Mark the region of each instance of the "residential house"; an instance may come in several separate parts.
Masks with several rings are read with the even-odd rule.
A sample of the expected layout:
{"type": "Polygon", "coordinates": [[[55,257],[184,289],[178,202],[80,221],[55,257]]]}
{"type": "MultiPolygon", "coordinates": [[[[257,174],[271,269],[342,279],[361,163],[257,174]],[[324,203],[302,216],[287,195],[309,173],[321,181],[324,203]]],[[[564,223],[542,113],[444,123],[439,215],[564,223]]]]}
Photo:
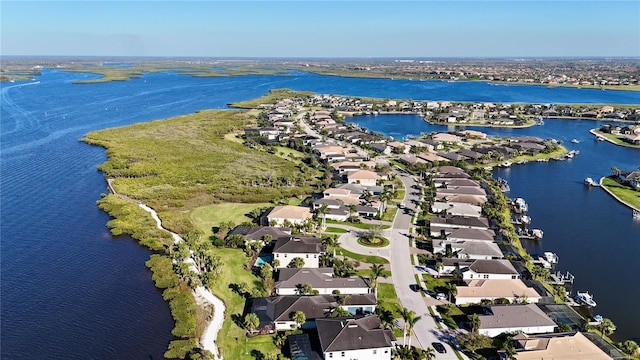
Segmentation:
{"type": "Polygon", "coordinates": [[[467,286],[458,286],[455,301],[456,305],[480,303],[483,300],[495,300],[501,298],[507,299],[513,303],[527,302],[528,303],[537,303],[543,297],[533,288],[527,286],[521,279],[506,279],[494,280],[474,279],[465,281],[467,286]]]}
{"type": "Polygon", "coordinates": [[[561,359],[602,360],[611,360],[612,358],[580,332],[565,333],[536,335],[518,334],[513,337],[516,349],[515,359],[520,360],[561,359]]]}
{"type": "Polygon", "coordinates": [[[329,318],[317,319],[316,323],[320,345],[323,355],[324,360],[337,359],[391,360],[396,339],[392,330],[384,328],[381,324],[379,317],[375,315],[369,315],[358,319],[348,318],[329,318]]]}
{"type": "Polygon", "coordinates": [[[278,280],[275,284],[275,293],[278,295],[299,295],[299,288],[301,284],[308,284],[321,295],[338,293],[351,295],[358,294],[367,294],[371,292],[371,285],[369,280],[361,277],[354,277],[344,278],[334,277],[332,268],[284,268],[279,271],[278,280]]]}
{"type": "Polygon", "coordinates": [[[437,142],[451,144],[461,144],[462,142],[462,138],[456,135],[447,133],[438,133],[434,135],[433,134],[432,139],[437,142]]]}
{"type": "Polygon", "coordinates": [[[490,260],[479,259],[474,261],[470,266],[461,268],[460,271],[462,272],[463,280],[482,279],[518,279],[521,277],[519,272],[514,267],[509,260],[500,259],[490,260]]]}
{"type": "Polygon", "coordinates": [[[372,149],[377,152],[386,155],[390,155],[392,150],[391,151],[391,147],[384,143],[373,143],[369,144],[372,149]]]}
{"type": "Polygon", "coordinates": [[[349,218],[350,214],[350,210],[348,206],[346,206],[342,200],[327,198],[323,198],[317,200],[312,203],[312,209],[316,210],[320,209],[323,205],[327,205],[327,213],[318,216],[325,217],[323,218],[339,221],[345,221],[349,218]]]}
{"type": "Polygon", "coordinates": [[[485,217],[471,217],[449,216],[447,217],[434,217],[430,219],[430,232],[431,236],[438,236],[442,234],[442,230],[445,230],[445,234],[449,234],[456,229],[466,228],[473,229],[482,229],[489,230],[489,220],[485,217]]]}
{"type": "Polygon", "coordinates": [[[495,240],[495,231],[488,229],[479,229],[461,228],[453,230],[450,234],[446,234],[446,239],[450,241],[458,242],[469,241],[490,241],[490,242],[495,240]]]}
{"type": "Polygon", "coordinates": [[[433,254],[446,254],[448,249],[450,249],[451,253],[458,258],[463,259],[499,259],[503,258],[503,253],[497,243],[485,241],[467,241],[457,242],[446,240],[433,239],[433,254]]]}
{"type": "Polygon", "coordinates": [[[322,243],[322,239],[317,237],[303,236],[291,236],[289,237],[282,237],[277,240],[272,251],[275,259],[279,260],[279,268],[285,268],[289,266],[294,258],[302,258],[304,261],[304,268],[318,268],[320,255],[324,254],[326,252],[326,248],[322,243]]]}
{"type": "Polygon", "coordinates": [[[387,145],[391,148],[392,152],[400,154],[407,154],[410,152],[411,146],[405,143],[404,143],[397,141],[392,141],[394,142],[389,142],[387,145]]]}
{"type": "Polygon", "coordinates": [[[244,236],[247,242],[261,242],[265,245],[265,238],[269,238],[273,241],[275,241],[281,237],[287,237],[291,236],[292,228],[280,227],[260,226],[252,227],[242,226],[238,226],[228,233],[228,235],[240,235],[244,236]]]}
{"type": "Polygon", "coordinates": [[[307,207],[295,206],[288,206],[277,206],[272,209],[267,216],[267,219],[270,225],[274,224],[277,226],[282,226],[286,221],[293,225],[299,224],[303,224],[307,220],[312,218],[311,210],[307,207]]]}
{"type": "Polygon", "coordinates": [[[355,315],[360,315],[369,314],[375,311],[376,303],[376,299],[374,294],[367,294],[365,295],[353,295],[340,300],[339,296],[335,295],[324,295],[302,296],[291,295],[259,298],[254,298],[252,302],[251,312],[256,314],[260,320],[260,324],[259,328],[271,331],[281,331],[290,330],[297,326],[292,316],[296,311],[300,311],[304,313],[307,321],[301,326],[304,328],[315,328],[317,319],[328,317],[336,308],[341,307],[355,315]],[[338,301],[343,301],[343,305],[338,301]]]}
{"type": "Polygon", "coordinates": [[[431,213],[440,213],[444,211],[447,215],[469,217],[482,217],[482,208],[478,206],[472,205],[465,203],[434,202],[431,207],[431,213]]]}
{"type": "Polygon", "coordinates": [[[490,305],[483,308],[484,314],[479,316],[480,324],[479,333],[490,337],[495,337],[507,333],[515,333],[522,332],[528,334],[534,334],[553,333],[557,324],[548,316],[535,304],[515,304],[513,305],[490,305]]]}
{"type": "Polygon", "coordinates": [[[382,178],[375,172],[367,170],[358,170],[358,171],[347,173],[347,182],[350,184],[360,184],[366,186],[373,186],[377,185],[378,180],[382,178]]]}

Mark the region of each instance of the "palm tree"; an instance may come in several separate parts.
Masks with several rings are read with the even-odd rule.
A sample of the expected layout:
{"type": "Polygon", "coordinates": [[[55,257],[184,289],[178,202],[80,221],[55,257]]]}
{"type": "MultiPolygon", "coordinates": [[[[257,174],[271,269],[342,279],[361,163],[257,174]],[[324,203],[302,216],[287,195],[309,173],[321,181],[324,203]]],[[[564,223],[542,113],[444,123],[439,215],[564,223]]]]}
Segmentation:
{"type": "Polygon", "coordinates": [[[334,249],[340,246],[342,244],[340,244],[336,235],[332,235],[330,236],[326,236],[322,238],[322,244],[326,246],[328,248],[334,248],[334,249]]]}
{"type": "Polygon", "coordinates": [[[431,360],[435,359],[436,356],[435,351],[433,348],[429,347],[427,349],[423,350],[423,355],[425,360],[431,360]]]}
{"type": "Polygon", "coordinates": [[[620,175],[621,171],[615,166],[614,165],[611,169],[617,179],[620,175]]]}
{"type": "Polygon", "coordinates": [[[403,360],[412,360],[413,358],[413,352],[411,348],[407,346],[403,345],[397,345],[396,343],[396,347],[395,352],[397,358],[403,360]]]}
{"type": "Polygon", "coordinates": [[[597,329],[601,332],[603,337],[606,336],[613,334],[613,333],[616,329],[616,327],[614,323],[608,318],[603,318],[598,325],[596,325],[597,329]]]}
{"type": "Polygon", "coordinates": [[[345,309],[339,306],[338,306],[331,312],[331,316],[334,317],[346,317],[350,315],[350,313],[345,309]]]}
{"type": "Polygon", "coordinates": [[[316,215],[322,219],[322,223],[321,224],[323,230],[326,226],[326,214],[329,213],[329,209],[327,204],[323,204],[317,209],[316,210],[316,215]]]}
{"type": "Polygon", "coordinates": [[[478,315],[474,313],[468,317],[471,325],[471,328],[472,332],[478,332],[481,324],[480,320],[478,315]]]}
{"type": "Polygon", "coordinates": [[[300,257],[295,257],[291,262],[291,267],[296,268],[303,268],[305,264],[304,259],[300,257]]]}
{"type": "MultiPolygon", "coordinates": [[[[414,325],[423,317],[417,316],[415,312],[406,308],[403,308],[399,311],[404,321],[403,328],[403,345],[405,345],[407,332],[409,332],[409,336],[411,336],[413,329],[414,325]]],[[[411,338],[409,338],[409,348],[410,346],[411,338]]]]}
{"type": "Polygon", "coordinates": [[[620,348],[626,353],[632,356],[636,355],[638,351],[639,346],[638,345],[635,341],[631,340],[626,341],[620,345],[620,348]]]}
{"type": "Polygon", "coordinates": [[[296,323],[298,328],[302,327],[302,326],[306,321],[306,316],[304,312],[300,311],[296,311],[292,316],[292,320],[296,323]]]}
{"type": "Polygon", "coordinates": [[[457,296],[457,287],[454,282],[450,282],[446,284],[446,289],[449,296],[449,301],[452,302],[452,296],[453,298],[456,294],[457,296]]]}
{"type": "Polygon", "coordinates": [[[370,266],[371,272],[371,285],[373,288],[377,299],[377,291],[378,285],[377,281],[379,277],[387,278],[387,273],[385,272],[384,265],[380,264],[374,264],[370,266]]]}
{"type": "Polygon", "coordinates": [[[296,285],[296,290],[299,295],[311,295],[309,294],[313,293],[313,287],[308,283],[303,283],[305,284],[300,284],[296,285]]]}
{"type": "Polygon", "coordinates": [[[442,270],[444,267],[443,263],[441,261],[437,261],[435,265],[435,269],[438,273],[438,277],[440,277],[440,274],[442,270]]]}
{"type": "Polygon", "coordinates": [[[244,318],[243,325],[245,328],[249,333],[253,333],[259,326],[260,322],[258,316],[254,313],[247,313],[244,318]]]}

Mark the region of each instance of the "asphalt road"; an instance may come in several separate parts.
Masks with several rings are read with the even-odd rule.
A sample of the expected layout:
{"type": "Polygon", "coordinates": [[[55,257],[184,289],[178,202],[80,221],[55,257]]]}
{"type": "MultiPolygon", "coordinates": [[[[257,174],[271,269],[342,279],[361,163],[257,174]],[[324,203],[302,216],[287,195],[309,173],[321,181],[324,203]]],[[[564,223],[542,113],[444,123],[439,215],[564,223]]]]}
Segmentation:
{"type": "MultiPolygon", "coordinates": [[[[411,218],[417,211],[420,198],[419,190],[413,188],[417,184],[411,176],[405,173],[399,172],[398,175],[404,184],[407,193],[403,202],[405,208],[398,211],[391,230],[390,262],[395,289],[402,306],[412,310],[423,318],[414,325],[414,334],[417,344],[413,340],[412,345],[423,348],[432,347],[432,342],[440,342],[444,345],[447,352],[443,354],[436,352],[436,359],[446,359],[457,360],[456,354],[447,342],[452,336],[444,325],[443,330],[439,329],[430,313],[421,293],[412,291],[409,286],[416,283],[414,275],[415,269],[410,260],[409,228],[412,227],[411,218]]],[[[398,343],[402,343],[402,339],[398,339],[398,343]]]]}

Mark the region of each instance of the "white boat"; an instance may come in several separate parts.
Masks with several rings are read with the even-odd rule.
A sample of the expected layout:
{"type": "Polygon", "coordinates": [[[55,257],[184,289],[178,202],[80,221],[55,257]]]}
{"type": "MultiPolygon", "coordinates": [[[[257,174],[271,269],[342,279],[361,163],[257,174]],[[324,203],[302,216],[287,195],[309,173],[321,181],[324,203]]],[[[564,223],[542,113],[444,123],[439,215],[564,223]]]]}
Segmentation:
{"type": "Polygon", "coordinates": [[[539,229],[533,229],[532,232],[532,236],[533,234],[534,238],[541,239],[543,238],[543,231],[539,229]]]}
{"type": "Polygon", "coordinates": [[[634,209],[632,215],[634,219],[640,219],[640,211],[634,209]]]}
{"type": "Polygon", "coordinates": [[[511,166],[512,164],[512,162],[508,161],[506,161],[498,165],[501,167],[507,168],[511,166]]]}
{"type": "Polygon", "coordinates": [[[593,307],[597,305],[595,301],[593,299],[592,295],[587,292],[589,291],[582,292],[578,291],[576,296],[576,300],[581,303],[588,306],[593,307]]]}
{"type": "Polygon", "coordinates": [[[551,264],[557,264],[559,260],[559,258],[556,253],[550,252],[544,252],[543,254],[546,261],[550,263],[551,264]]]}
{"type": "Polygon", "coordinates": [[[584,184],[588,186],[596,186],[597,184],[592,178],[588,177],[584,180],[584,184]]]}
{"type": "Polygon", "coordinates": [[[517,198],[514,202],[514,206],[516,211],[519,213],[523,213],[528,211],[528,205],[523,198],[517,198]]]}
{"type": "Polygon", "coordinates": [[[576,144],[580,142],[578,140],[574,138],[574,139],[571,140],[571,144],[572,143],[576,144]]]}

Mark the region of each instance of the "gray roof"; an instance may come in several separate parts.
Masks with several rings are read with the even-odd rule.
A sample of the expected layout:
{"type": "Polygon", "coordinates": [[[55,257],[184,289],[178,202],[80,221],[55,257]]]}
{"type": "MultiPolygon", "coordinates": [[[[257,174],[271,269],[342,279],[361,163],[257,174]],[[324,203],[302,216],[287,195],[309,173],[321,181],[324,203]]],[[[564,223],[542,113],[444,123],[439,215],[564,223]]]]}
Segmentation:
{"type": "MultiPolygon", "coordinates": [[[[337,296],[331,295],[319,295],[307,296],[288,295],[282,296],[254,298],[252,303],[251,312],[256,313],[262,324],[266,324],[278,321],[290,321],[292,314],[298,311],[303,311],[308,320],[329,316],[334,309],[338,307],[337,296]]],[[[344,306],[360,305],[369,306],[376,304],[376,299],[374,294],[366,294],[364,295],[351,295],[347,297],[344,306]]]]}
{"type": "Polygon", "coordinates": [[[504,274],[508,274],[519,275],[518,271],[514,267],[509,260],[476,260],[469,268],[477,273],[504,274]]]}
{"type": "Polygon", "coordinates": [[[314,253],[318,254],[326,251],[326,247],[321,243],[322,239],[317,237],[303,236],[299,236],[282,237],[278,238],[274,247],[273,253],[314,253]]]}
{"type": "Polygon", "coordinates": [[[441,188],[437,189],[437,194],[458,194],[479,195],[486,195],[485,190],[479,187],[461,186],[463,187],[457,186],[459,187],[455,187],[441,188]]]}
{"type": "Polygon", "coordinates": [[[446,244],[450,243],[453,247],[457,249],[461,249],[458,253],[458,257],[464,258],[466,254],[473,255],[489,256],[493,258],[503,258],[503,254],[498,246],[495,242],[481,241],[472,241],[472,240],[460,242],[455,242],[453,243],[446,240],[433,240],[434,247],[439,246],[445,247],[446,244]]]}
{"type": "Polygon", "coordinates": [[[345,288],[370,288],[369,280],[361,277],[339,278],[333,277],[333,268],[284,268],[280,270],[278,280],[275,285],[275,289],[284,288],[294,288],[298,285],[307,283],[314,288],[332,288],[336,289],[345,288]]]}
{"type": "Polygon", "coordinates": [[[448,187],[456,187],[463,186],[480,187],[480,184],[476,181],[469,179],[465,178],[461,178],[459,179],[455,179],[447,181],[444,181],[440,180],[440,182],[446,183],[448,187]]]}
{"type": "Polygon", "coordinates": [[[480,323],[480,329],[505,328],[523,327],[544,326],[554,326],[555,322],[548,316],[535,304],[528,304],[524,305],[495,305],[485,307],[485,315],[479,315],[480,323]]]}
{"type": "Polygon", "coordinates": [[[464,170],[458,167],[452,166],[441,166],[439,169],[439,174],[443,174],[462,173],[466,173],[464,170]]]}
{"type": "Polygon", "coordinates": [[[461,268],[470,266],[475,260],[468,259],[452,258],[442,258],[442,262],[443,266],[457,266],[461,268]]]}
{"type": "Polygon", "coordinates": [[[347,318],[331,318],[317,319],[316,322],[321,347],[323,352],[329,352],[392,347],[395,337],[392,331],[382,327],[379,317],[375,315],[370,315],[359,319],[347,318]]]}
{"type": "Polygon", "coordinates": [[[471,240],[492,241],[494,240],[495,234],[494,230],[489,230],[469,228],[459,228],[447,235],[447,238],[451,238],[471,240]]]}
{"type": "Polygon", "coordinates": [[[325,198],[321,198],[313,202],[314,207],[315,206],[320,207],[325,204],[328,206],[341,206],[345,203],[343,202],[344,201],[325,198]]]}
{"type": "Polygon", "coordinates": [[[475,227],[489,227],[489,223],[487,218],[483,217],[478,218],[474,217],[467,217],[453,216],[451,217],[434,217],[430,219],[430,224],[440,224],[457,225],[461,227],[468,227],[472,226],[475,227]]]}
{"type": "Polygon", "coordinates": [[[291,228],[281,227],[276,227],[260,226],[254,227],[238,226],[231,231],[228,235],[242,235],[246,238],[252,240],[262,240],[265,235],[271,235],[272,239],[276,240],[281,237],[289,237],[291,234],[291,228]]]}

